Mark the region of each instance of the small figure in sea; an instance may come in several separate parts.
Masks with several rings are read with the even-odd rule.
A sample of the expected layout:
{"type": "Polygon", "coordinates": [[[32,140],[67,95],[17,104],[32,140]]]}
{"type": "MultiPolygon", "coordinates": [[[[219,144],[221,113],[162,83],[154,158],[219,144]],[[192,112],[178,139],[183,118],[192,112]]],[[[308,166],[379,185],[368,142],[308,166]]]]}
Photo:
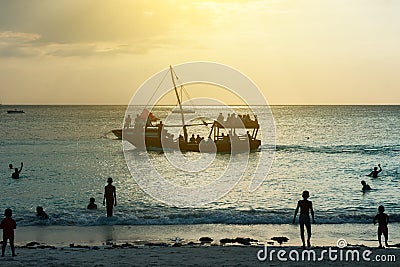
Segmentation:
{"type": "Polygon", "coordinates": [[[21,166],[19,170],[17,169],[19,168],[15,168],[14,171],[14,173],[12,173],[12,178],[15,179],[19,179],[19,175],[22,170],[23,166],[23,162],[21,162],[21,166]]]}
{"type": "Polygon", "coordinates": [[[368,190],[371,190],[371,187],[363,180],[362,179],[361,183],[363,187],[362,186],[362,191],[364,191],[364,192],[368,190]]]}
{"type": "Polygon", "coordinates": [[[132,120],[129,114],[125,119],[124,128],[126,129],[131,127],[131,124],[132,120]]]}
{"type": "Polygon", "coordinates": [[[381,165],[379,164],[378,163],[378,167],[374,167],[374,170],[369,174],[366,176],[370,176],[374,178],[377,178],[379,173],[382,171],[381,165]],[[378,169],[379,166],[379,171],[378,169]]]}
{"type": "Polygon", "coordinates": [[[107,213],[107,217],[109,217],[113,216],[113,207],[117,205],[116,190],[115,186],[112,185],[113,180],[110,176],[107,180],[108,185],[105,186],[104,191],[103,206],[106,205],[107,213]]]}
{"type": "Polygon", "coordinates": [[[9,165],[9,169],[13,169],[13,164],[10,163],[9,165]]]}
{"type": "Polygon", "coordinates": [[[375,225],[377,220],[378,222],[378,234],[379,248],[382,248],[381,237],[382,233],[384,235],[385,241],[385,246],[388,247],[388,242],[387,244],[388,238],[388,228],[387,226],[389,222],[389,217],[385,212],[384,214],[385,209],[384,206],[380,205],[378,208],[378,212],[379,212],[374,218],[373,222],[375,225]]]}
{"type": "Polygon", "coordinates": [[[12,253],[12,256],[16,256],[14,244],[14,229],[16,229],[16,223],[14,219],[12,219],[12,210],[10,209],[6,209],[4,213],[5,218],[1,221],[0,225],[0,229],[3,229],[3,238],[2,249],[2,253],[1,257],[4,257],[7,243],[7,240],[9,240],[12,253]]]}
{"type": "Polygon", "coordinates": [[[309,192],[305,190],[302,194],[303,200],[299,200],[296,208],[293,220],[293,224],[295,224],[295,220],[298,212],[300,208],[299,222],[300,226],[300,232],[302,243],[302,247],[305,248],[304,226],[306,227],[307,231],[308,238],[307,239],[307,246],[310,247],[311,245],[310,241],[311,235],[311,229],[310,214],[311,212],[312,219],[312,223],[315,223],[314,217],[314,213],[313,209],[312,202],[308,200],[309,196],[309,192]]]}
{"type": "Polygon", "coordinates": [[[95,204],[95,198],[91,197],[90,199],[90,203],[88,204],[87,209],[94,210],[92,209],[97,209],[97,204],[95,204]]]}
{"type": "Polygon", "coordinates": [[[48,219],[49,217],[45,211],[44,211],[43,207],[39,206],[37,206],[36,210],[37,214],[35,215],[41,219],[48,219]]]}

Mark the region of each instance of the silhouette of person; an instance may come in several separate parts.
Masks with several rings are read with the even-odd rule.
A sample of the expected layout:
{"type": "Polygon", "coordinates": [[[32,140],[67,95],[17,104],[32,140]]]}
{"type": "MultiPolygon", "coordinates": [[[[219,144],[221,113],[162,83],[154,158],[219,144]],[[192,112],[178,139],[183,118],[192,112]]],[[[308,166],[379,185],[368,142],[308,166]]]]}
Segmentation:
{"type": "Polygon", "coordinates": [[[305,226],[306,226],[308,238],[307,239],[307,246],[310,247],[311,245],[310,241],[311,235],[311,226],[310,217],[309,215],[311,211],[311,214],[313,223],[315,223],[314,218],[314,213],[312,205],[312,202],[308,200],[309,196],[309,192],[305,190],[302,194],[303,200],[299,200],[295,211],[293,220],[293,224],[295,224],[295,220],[298,212],[300,208],[299,222],[300,226],[300,232],[302,243],[302,247],[305,248],[304,227],[305,226]]]}
{"type": "Polygon", "coordinates": [[[88,204],[87,209],[94,210],[92,209],[97,209],[97,204],[95,204],[95,198],[91,197],[90,199],[90,203],[88,204]]]}
{"type": "Polygon", "coordinates": [[[105,186],[104,191],[103,206],[106,204],[107,213],[107,217],[109,217],[113,216],[113,207],[117,205],[116,190],[115,186],[112,185],[113,180],[110,176],[107,180],[108,185],[105,186]]]}
{"type": "Polygon", "coordinates": [[[10,209],[6,209],[4,213],[5,218],[1,221],[0,225],[0,229],[3,229],[3,238],[2,249],[2,253],[1,257],[4,257],[6,247],[7,243],[7,240],[9,240],[12,253],[12,256],[16,256],[15,252],[14,241],[14,229],[16,229],[16,223],[14,219],[12,219],[12,210],[10,209]]]}
{"type": "Polygon", "coordinates": [[[13,164],[9,164],[9,169],[13,169],[13,164]]]}
{"type": "Polygon", "coordinates": [[[21,166],[19,170],[17,169],[19,168],[15,168],[14,171],[14,173],[12,173],[12,178],[15,179],[19,179],[19,175],[22,170],[23,166],[23,162],[21,162],[21,166]]]}
{"type": "Polygon", "coordinates": [[[196,141],[194,134],[193,133],[189,140],[190,143],[195,143],[196,141]]]}
{"type": "Polygon", "coordinates": [[[49,217],[45,211],[44,211],[43,207],[39,206],[37,206],[36,210],[37,214],[35,215],[41,219],[48,219],[49,217]]]}
{"type": "Polygon", "coordinates": [[[129,114],[125,119],[124,129],[125,128],[130,128],[131,126],[132,119],[131,118],[129,114]]]}
{"type": "Polygon", "coordinates": [[[371,187],[367,184],[366,183],[363,179],[361,182],[362,186],[363,184],[362,191],[372,190],[371,189],[371,187]]]}
{"type": "Polygon", "coordinates": [[[384,206],[380,205],[378,208],[378,212],[379,212],[374,218],[373,222],[374,222],[375,225],[377,220],[378,222],[378,234],[379,248],[382,248],[381,237],[382,233],[384,235],[385,241],[385,246],[388,247],[388,242],[387,244],[388,236],[388,228],[387,226],[389,222],[389,217],[385,212],[384,214],[385,209],[384,206]]]}
{"type": "Polygon", "coordinates": [[[198,134],[195,140],[197,144],[198,143],[199,144],[200,143],[202,139],[199,135],[200,134],[198,134]]]}
{"type": "Polygon", "coordinates": [[[246,132],[248,140],[251,141],[252,140],[252,136],[250,135],[249,131],[246,132]]]}
{"type": "Polygon", "coordinates": [[[219,123],[223,123],[224,119],[224,115],[223,117],[222,113],[219,113],[218,118],[217,116],[217,120],[219,123]]]}
{"type": "Polygon", "coordinates": [[[378,163],[378,167],[374,167],[374,170],[369,174],[366,176],[372,176],[373,178],[377,178],[379,173],[382,171],[381,165],[379,164],[378,163]],[[378,169],[379,166],[379,171],[378,169]]]}

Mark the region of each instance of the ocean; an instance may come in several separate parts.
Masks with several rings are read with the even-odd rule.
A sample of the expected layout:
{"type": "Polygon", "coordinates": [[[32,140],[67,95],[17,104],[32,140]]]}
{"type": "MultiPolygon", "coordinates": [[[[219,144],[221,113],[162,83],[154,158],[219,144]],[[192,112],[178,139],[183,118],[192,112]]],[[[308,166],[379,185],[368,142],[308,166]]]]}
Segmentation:
{"type": "MultiPolygon", "coordinates": [[[[138,152],[134,148],[126,149],[121,140],[117,140],[110,131],[121,127],[127,106],[2,106],[0,108],[0,165],[2,182],[0,188],[0,209],[11,208],[19,227],[47,226],[51,227],[152,226],[181,225],[187,228],[196,225],[224,225],[228,227],[246,225],[285,225],[291,223],[294,210],[303,190],[308,190],[314,206],[316,225],[354,225],[361,229],[363,225],[370,225],[379,205],[384,205],[392,223],[400,223],[400,207],[398,202],[400,173],[400,106],[271,106],[276,129],[275,144],[262,144],[259,151],[250,154],[247,168],[239,182],[225,195],[206,204],[193,207],[179,207],[163,203],[145,193],[140,187],[128,169],[125,158],[138,152]],[[261,153],[271,153],[271,145],[277,145],[271,167],[261,186],[254,191],[248,191],[252,162],[257,162],[261,153]],[[107,218],[102,202],[104,188],[108,177],[112,177],[117,190],[117,204],[113,217],[107,218]],[[19,167],[21,160],[24,164],[19,180],[12,179],[9,164],[19,167]],[[50,217],[49,221],[36,218],[35,208],[42,205],[50,217]],[[379,162],[383,169],[378,178],[366,177],[379,162]],[[94,197],[99,209],[94,211],[86,209],[90,197],[94,197]],[[361,180],[365,180],[373,189],[368,192],[362,192],[361,180]],[[6,109],[23,109],[25,114],[7,114],[6,109]]],[[[186,174],[172,170],[164,154],[159,152],[148,152],[156,168],[162,170],[172,181],[189,187],[211,182],[231,159],[230,155],[219,153],[205,171],[186,174]]],[[[195,108],[202,114],[215,114],[215,119],[220,111],[219,107],[204,106],[195,108]]],[[[161,106],[153,110],[153,115],[164,119],[172,107],[161,106]]],[[[198,159],[198,154],[189,152],[184,156],[191,160],[198,159]]],[[[264,107],[255,110],[262,124],[264,107]]],[[[208,135],[208,130],[200,125],[198,131],[203,136],[208,135]]],[[[245,108],[238,106],[232,108],[240,114],[246,112],[245,108]]],[[[141,178],[146,178],[146,170],[140,170],[141,178]]]]}

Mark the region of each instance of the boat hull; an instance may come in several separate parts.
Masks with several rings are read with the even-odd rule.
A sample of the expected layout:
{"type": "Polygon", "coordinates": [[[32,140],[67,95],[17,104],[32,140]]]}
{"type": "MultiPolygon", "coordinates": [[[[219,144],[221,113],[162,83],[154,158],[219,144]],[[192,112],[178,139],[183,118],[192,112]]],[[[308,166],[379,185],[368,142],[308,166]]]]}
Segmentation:
{"type": "MultiPolygon", "coordinates": [[[[209,143],[205,141],[198,143],[191,143],[174,141],[166,139],[162,143],[160,137],[147,132],[145,137],[144,131],[136,131],[133,129],[126,129],[121,131],[122,139],[134,145],[137,149],[151,151],[179,150],[183,152],[200,152],[211,153],[215,152],[220,153],[241,153],[250,151],[252,152],[258,150],[261,144],[261,140],[256,139],[254,140],[239,140],[232,143],[220,140],[215,142],[213,140],[209,143]]],[[[112,132],[117,136],[120,134],[117,129],[112,132]]]]}

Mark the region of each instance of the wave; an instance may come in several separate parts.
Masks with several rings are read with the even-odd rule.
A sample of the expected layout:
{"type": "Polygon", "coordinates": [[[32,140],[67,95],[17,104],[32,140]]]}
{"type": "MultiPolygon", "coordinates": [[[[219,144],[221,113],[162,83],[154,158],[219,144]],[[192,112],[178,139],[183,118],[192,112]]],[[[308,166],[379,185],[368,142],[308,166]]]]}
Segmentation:
{"type": "MultiPolygon", "coordinates": [[[[183,225],[206,224],[236,224],[240,225],[259,224],[291,224],[293,217],[294,210],[279,211],[257,210],[219,210],[179,209],[168,213],[160,214],[151,213],[149,211],[138,214],[134,212],[116,212],[114,217],[106,218],[104,210],[72,212],[65,212],[57,214],[50,214],[49,220],[43,220],[39,219],[35,216],[28,216],[24,218],[15,217],[19,226],[48,225],[71,226],[88,226],[111,225],[183,225]]],[[[374,211],[363,214],[352,211],[339,213],[325,212],[317,212],[315,218],[317,224],[341,224],[345,223],[364,224],[369,224],[373,222],[374,211]]],[[[396,222],[400,222],[400,214],[389,214],[391,223],[396,222]]]]}
{"type": "MultiPolygon", "coordinates": [[[[340,153],[369,154],[384,154],[400,152],[400,145],[370,146],[372,145],[348,145],[326,146],[314,146],[292,145],[276,145],[276,151],[289,152],[300,152],[315,153],[336,154],[340,153]]],[[[263,150],[268,150],[272,147],[265,145],[260,148],[263,150]]]]}

